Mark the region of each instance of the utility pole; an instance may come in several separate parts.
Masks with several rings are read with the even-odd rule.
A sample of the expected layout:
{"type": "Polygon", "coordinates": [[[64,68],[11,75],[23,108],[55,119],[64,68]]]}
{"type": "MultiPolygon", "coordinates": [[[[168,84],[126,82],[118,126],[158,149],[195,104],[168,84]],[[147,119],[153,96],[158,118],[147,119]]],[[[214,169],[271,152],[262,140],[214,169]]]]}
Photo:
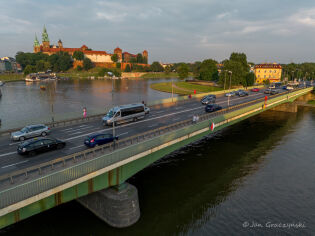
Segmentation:
{"type": "MultiPolygon", "coordinates": [[[[229,90],[231,89],[231,81],[232,71],[228,71],[229,75],[230,75],[230,79],[229,90]]],[[[230,96],[228,96],[228,108],[230,105],[230,96]]]]}

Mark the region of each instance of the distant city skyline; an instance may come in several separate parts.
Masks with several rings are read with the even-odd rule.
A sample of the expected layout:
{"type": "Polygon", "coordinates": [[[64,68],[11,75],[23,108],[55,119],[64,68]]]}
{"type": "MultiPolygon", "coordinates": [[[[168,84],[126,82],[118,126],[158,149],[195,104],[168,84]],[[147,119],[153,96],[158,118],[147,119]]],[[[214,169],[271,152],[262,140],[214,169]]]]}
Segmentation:
{"type": "Polygon", "coordinates": [[[80,47],[84,44],[95,50],[104,50],[110,53],[118,46],[132,53],[136,53],[144,49],[149,50],[149,62],[158,61],[165,63],[174,62],[192,62],[210,58],[221,61],[229,57],[232,52],[244,52],[247,56],[249,61],[256,63],[271,62],[288,63],[315,62],[315,50],[313,43],[315,36],[315,2],[310,0],[295,1],[291,0],[270,1],[272,0],[258,1],[240,0],[236,1],[202,0],[189,1],[185,0],[161,0],[153,2],[144,0],[126,1],[69,0],[65,1],[58,0],[53,2],[46,0],[14,0],[10,1],[3,1],[0,10],[0,36],[1,40],[0,49],[0,57],[13,56],[19,51],[32,52],[35,33],[41,42],[42,27],[46,25],[51,44],[56,44],[60,38],[65,47],[80,47]]]}

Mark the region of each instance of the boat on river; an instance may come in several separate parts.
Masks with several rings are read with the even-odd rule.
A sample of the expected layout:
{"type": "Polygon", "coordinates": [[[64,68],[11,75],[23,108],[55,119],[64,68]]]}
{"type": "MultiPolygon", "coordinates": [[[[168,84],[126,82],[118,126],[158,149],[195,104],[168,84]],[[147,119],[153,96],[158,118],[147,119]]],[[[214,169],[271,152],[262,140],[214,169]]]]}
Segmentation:
{"type": "Polygon", "coordinates": [[[4,82],[0,81],[0,86],[3,86],[4,84],[4,82]]]}
{"type": "Polygon", "coordinates": [[[27,75],[25,79],[25,81],[32,82],[46,81],[57,80],[58,78],[55,73],[32,73],[28,75],[27,75]]]}

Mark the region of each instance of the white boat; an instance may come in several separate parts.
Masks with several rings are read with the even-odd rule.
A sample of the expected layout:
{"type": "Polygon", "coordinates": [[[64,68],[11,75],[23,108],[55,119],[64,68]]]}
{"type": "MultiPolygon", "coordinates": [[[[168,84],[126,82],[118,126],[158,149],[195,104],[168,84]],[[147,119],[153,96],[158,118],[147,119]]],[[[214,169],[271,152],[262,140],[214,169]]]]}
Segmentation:
{"type": "Polygon", "coordinates": [[[0,81],[0,86],[3,86],[4,84],[4,82],[0,81]]]}

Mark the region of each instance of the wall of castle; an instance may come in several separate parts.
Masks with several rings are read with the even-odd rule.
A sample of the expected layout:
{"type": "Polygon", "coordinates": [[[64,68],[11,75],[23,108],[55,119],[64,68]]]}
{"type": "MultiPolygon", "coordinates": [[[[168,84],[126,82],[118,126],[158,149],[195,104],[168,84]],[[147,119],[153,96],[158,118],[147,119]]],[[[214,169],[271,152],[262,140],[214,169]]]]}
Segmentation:
{"type": "Polygon", "coordinates": [[[89,58],[93,63],[112,63],[111,56],[112,55],[106,55],[90,54],[85,54],[85,57],[89,58]]]}

